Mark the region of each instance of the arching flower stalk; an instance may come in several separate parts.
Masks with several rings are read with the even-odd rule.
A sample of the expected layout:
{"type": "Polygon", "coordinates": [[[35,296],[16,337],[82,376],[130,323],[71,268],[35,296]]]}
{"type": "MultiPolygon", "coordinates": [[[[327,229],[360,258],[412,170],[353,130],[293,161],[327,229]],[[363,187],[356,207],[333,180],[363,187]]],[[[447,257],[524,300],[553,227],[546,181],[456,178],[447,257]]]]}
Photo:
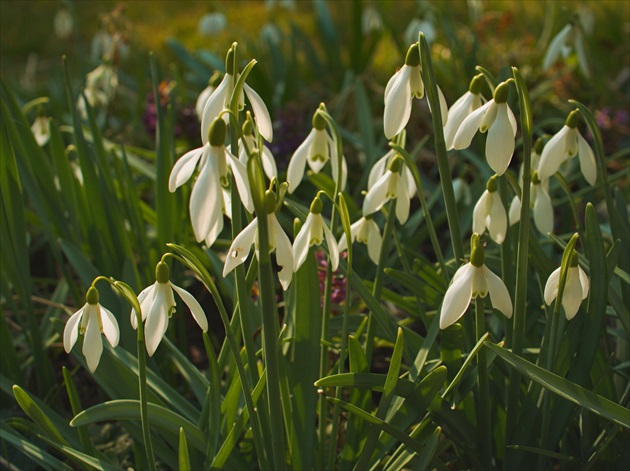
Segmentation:
{"type": "Polygon", "coordinates": [[[488,132],[485,151],[488,164],[497,175],[503,175],[509,165],[514,151],[517,126],[516,120],[507,103],[510,79],[498,85],[495,89],[494,98],[468,115],[462,122],[454,137],[453,148],[460,150],[469,147],[472,139],[478,130],[483,133],[488,132]]]}
{"type": "Polygon", "coordinates": [[[326,224],[321,214],[323,205],[318,194],[310,205],[310,212],[295,239],[293,246],[294,273],[295,273],[306,260],[310,247],[314,245],[321,245],[324,239],[326,239],[332,270],[336,272],[339,261],[339,251],[337,243],[333,234],[326,224]]]}
{"type": "Polygon", "coordinates": [[[560,167],[565,161],[578,155],[582,173],[584,177],[590,185],[595,186],[597,179],[597,168],[593,150],[582,136],[577,128],[579,111],[574,109],[568,116],[563,128],[550,139],[543,149],[538,168],[538,174],[541,179],[546,179],[550,177],[558,171],[560,167]]]}
{"type": "Polygon", "coordinates": [[[173,192],[180,186],[190,179],[199,161],[199,173],[194,183],[189,205],[191,221],[197,242],[205,241],[208,247],[212,245],[223,228],[223,210],[229,215],[229,209],[230,205],[226,198],[229,192],[223,191],[228,185],[228,162],[232,171],[242,203],[250,214],[254,209],[245,165],[225,149],[226,126],[222,118],[216,118],[209,130],[210,134],[209,140],[201,147],[188,152],[175,163],[169,178],[169,191],[173,192]]]}
{"type": "Polygon", "coordinates": [[[471,258],[470,262],[460,267],[455,274],[445,294],[440,313],[440,328],[445,329],[461,318],[469,307],[471,300],[478,296],[485,298],[489,293],[492,306],[508,318],[512,318],[512,302],[508,291],[502,280],[485,266],[483,249],[479,241],[479,234],[473,233],[471,240],[471,258]]]}
{"type": "Polygon", "coordinates": [[[70,353],[81,332],[84,336],[82,352],[85,357],[89,371],[93,373],[98,366],[103,349],[101,333],[103,333],[111,346],[115,348],[119,341],[119,328],[115,317],[111,312],[99,304],[99,294],[97,289],[92,286],[88,289],[86,296],[86,304],[69,318],[66,324],[63,334],[63,343],[66,353],[70,353]]]}
{"type": "Polygon", "coordinates": [[[483,234],[487,229],[492,239],[498,244],[502,244],[505,239],[508,225],[508,218],[500,196],[497,191],[498,187],[496,174],[487,181],[486,189],[474,207],[472,229],[474,233],[483,234]]]}
{"type": "MultiPolygon", "coordinates": [[[[422,77],[422,70],[420,60],[419,44],[415,43],[409,47],[405,60],[405,64],[391,77],[386,86],[384,94],[384,116],[383,120],[385,137],[391,139],[401,132],[407,124],[410,117],[413,98],[421,99],[424,95],[424,85],[422,77]]],[[[440,88],[437,87],[443,124],[448,121],[448,106],[440,88]]]]}
{"type": "MultiPolygon", "coordinates": [[[[170,282],[169,278],[170,272],[167,264],[160,260],[156,267],[156,282],[142,291],[138,296],[143,322],[145,322],[145,342],[148,355],[152,356],[163,338],[168,327],[169,320],[176,307],[173,291],[177,293],[189,308],[195,321],[205,333],[208,329],[208,322],[202,307],[194,297],[187,291],[170,282]]],[[[129,321],[134,329],[138,329],[137,312],[132,308],[129,321]]]]}

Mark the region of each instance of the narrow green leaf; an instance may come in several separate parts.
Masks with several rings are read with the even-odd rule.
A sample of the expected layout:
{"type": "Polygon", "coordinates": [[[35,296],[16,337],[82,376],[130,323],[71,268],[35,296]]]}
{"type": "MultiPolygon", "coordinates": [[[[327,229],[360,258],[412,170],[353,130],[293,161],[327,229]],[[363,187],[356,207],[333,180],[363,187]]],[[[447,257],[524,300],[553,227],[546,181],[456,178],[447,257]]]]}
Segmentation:
{"type": "Polygon", "coordinates": [[[0,421],[0,438],[13,446],[39,466],[42,469],[49,470],[72,471],[73,468],[62,462],[58,459],[36,445],[30,440],[25,439],[2,421],[0,421]]]}
{"type": "Polygon", "coordinates": [[[69,444],[52,422],[33,400],[27,392],[15,384],[12,389],[16,400],[22,409],[44,432],[48,436],[54,441],[60,444],[67,445],[69,444]]]}
{"type": "MultiPolygon", "coordinates": [[[[62,370],[65,385],[72,411],[74,415],[78,414],[83,408],[80,401],[77,390],[71,375],[67,368],[64,366],[62,370]]],[[[78,432],[82,447],[85,452],[91,455],[94,455],[96,451],[94,448],[90,439],[88,431],[86,427],[80,426],[82,427],[78,427],[78,432]]]]}
{"type": "Polygon", "coordinates": [[[190,460],[188,452],[188,448],[184,429],[180,426],[179,433],[179,446],[178,455],[179,471],[191,471],[191,467],[190,460]]]}

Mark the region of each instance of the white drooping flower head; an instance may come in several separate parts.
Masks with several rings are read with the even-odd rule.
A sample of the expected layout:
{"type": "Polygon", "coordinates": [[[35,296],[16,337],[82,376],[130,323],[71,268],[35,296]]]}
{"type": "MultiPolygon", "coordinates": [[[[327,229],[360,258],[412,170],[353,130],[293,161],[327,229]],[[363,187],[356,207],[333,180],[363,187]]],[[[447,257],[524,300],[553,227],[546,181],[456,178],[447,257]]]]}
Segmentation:
{"type": "MultiPolygon", "coordinates": [[[[295,151],[290,160],[287,171],[288,192],[293,193],[302,180],[307,162],[313,173],[319,173],[322,169],[330,159],[332,176],[335,183],[339,182],[339,159],[336,142],[328,133],[326,129],[327,124],[320,107],[313,115],[313,128],[301,145],[295,151]]],[[[344,190],[347,178],[347,166],[345,157],[341,156],[341,179],[340,188],[344,190]]]]}
{"type": "Polygon", "coordinates": [[[203,112],[206,104],[208,100],[212,95],[212,94],[221,81],[221,77],[218,71],[213,74],[209,80],[206,88],[204,88],[197,98],[195,106],[195,112],[200,122],[203,116],[203,112]]]}
{"type": "MultiPolygon", "coordinates": [[[[284,290],[287,290],[291,282],[293,270],[293,251],[291,242],[279,223],[275,214],[276,198],[274,192],[266,191],[267,220],[269,235],[269,253],[276,252],[276,262],[281,268],[278,274],[279,280],[284,290]]],[[[235,267],[245,262],[249,254],[251,246],[254,245],[257,258],[259,249],[258,244],[258,216],[235,237],[228,251],[225,262],[223,272],[223,277],[227,276],[235,267]]]]}
{"type": "MultiPolygon", "coordinates": [[[[115,67],[108,63],[102,63],[86,75],[86,83],[83,94],[91,107],[100,106],[107,106],[115,94],[118,84],[118,76],[115,67]]],[[[86,118],[87,112],[83,96],[79,96],[77,106],[82,115],[86,118]]]]}
{"type": "MultiPolygon", "coordinates": [[[[549,183],[549,179],[541,180],[535,170],[532,175],[532,181],[530,187],[530,203],[532,210],[535,226],[541,233],[546,234],[553,232],[554,222],[554,218],[552,201],[548,191],[549,183]]],[[[509,210],[509,218],[510,226],[520,221],[521,201],[517,194],[511,202],[509,210]]]]}
{"type": "Polygon", "coordinates": [[[512,317],[513,308],[509,292],[501,279],[485,266],[483,249],[479,243],[479,235],[474,232],[471,241],[471,261],[458,269],[453,278],[445,294],[440,313],[440,328],[445,329],[461,318],[469,307],[471,300],[479,296],[485,298],[489,293],[492,306],[508,318],[512,317]]]}
{"type": "Polygon", "coordinates": [[[391,199],[396,199],[395,212],[398,220],[400,224],[404,224],[408,218],[410,207],[410,191],[407,186],[407,180],[402,176],[403,160],[397,156],[390,163],[388,169],[374,184],[368,191],[363,202],[363,215],[367,216],[381,209],[381,207],[391,199]]]}
{"type": "MultiPolygon", "coordinates": [[[[373,165],[368,177],[368,192],[375,184],[387,171],[391,163],[397,155],[395,149],[391,149],[373,165]]],[[[409,198],[412,198],[416,193],[416,185],[412,174],[407,167],[404,164],[401,171],[401,175],[405,180],[409,194],[409,198]]]]}
{"type": "Polygon", "coordinates": [[[226,192],[222,191],[228,184],[228,163],[232,171],[239,195],[246,210],[252,213],[254,208],[248,179],[246,166],[230,153],[225,147],[226,126],[222,118],[216,118],[209,130],[210,137],[204,145],[185,154],[175,163],[169,178],[169,191],[173,192],[180,186],[190,179],[199,161],[199,172],[191,193],[189,205],[191,221],[196,239],[199,243],[204,240],[208,247],[212,245],[223,228],[223,219],[222,214],[229,206],[225,200],[226,192]]]}
{"type": "MultiPolygon", "coordinates": [[[[582,302],[588,296],[590,285],[589,280],[583,269],[579,266],[577,252],[573,251],[569,263],[561,304],[564,309],[567,320],[571,320],[576,314],[582,302]]],[[[559,267],[551,273],[545,285],[544,294],[545,304],[550,305],[557,298],[559,289],[561,269],[563,267],[559,267]]]]}
{"type": "Polygon", "coordinates": [[[210,12],[201,17],[198,24],[198,31],[201,36],[209,37],[218,35],[224,30],[227,24],[227,19],[223,13],[219,12],[210,12]]]}
{"type": "Polygon", "coordinates": [[[542,69],[547,70],[557,61],[560,56],[566,59],[570,54],[572,50],[575,50],[580,68],[585,77],[590,77],[589,66],[584,40],[584,35],[581,27],[576,22],[567,24],[552,40],[548,47],[543,60],[542,69]]]}
{"type": "MultiPolygon", "coordinates": [[[[208,324],[206,316],[199,302],[187,291],[170,282],[168,265],[161,260],[156,267],[156,283],[142,290],[138,296],[138,301],[140,305],[142,320],[145,324],[145,343],[147,352],[149,356],[153,355],[164,336],[168,327],[169,320],[176,307],[173,290],[177,293],[189,308],[195,321],[205,333],[208,329],[208,324]]],[[[130,316],[130,321],[133,328],[137,329],[138,325],[137,312],[132,308],[130,316]]]]}
{"type": "Polygon", "coordinates": [[[32,132],[38,145],[42,147],[46,145],[50,138],[50,122],[48,117],[42,115],[38,115],[34,121],[31,127],[32,132]]]}
{"type": "Polygon", "coordinates": [[[597,181],[597,168],[593,150],[582,136],[577,128],[579,111],[574,109],[569,115],[562,129],[549,140],[543,149],[538,168],[538,174],[541,179],[546,179],[550,177],[558,171],[560,167],[565,161],[578,155],[582,173],[584,177],[590,185],[594,186],[597,181]]]}
{"type": "Polygon", "coordinates": [[[471,113],[463,120],[456,133],[453,142],[453,148],[459,150],[469,147],[473,137],[479,131],[483,133],[488,132],[485,151],[488,164],[497,175],[503,175],[508,167],[515,149],[515,137],[517,129],[516,119],[507,103],[509,87],[509,80],[498,85],[495,90],[493,99],[471,113]]]}
{"type": "MultiPolygon", "coordinates": [[[[243,125],[242,136],[239,140],[241,144],[239,147],[239,160],[246,166],[249,159],[247,151],[254,153],[258,151],[257,144],[254,133],[254,123],[248,111],[247,117],[243,125]]],[[[265,173],[270,180],[277,178],[277,168],[274,156],[269,148],[264,143],[261,155],[262,166],[265,173]]]]}
{"type": "Polygon", "coordinates": [[[506,211],[504,207],[497,189],[496,174],[487,181],[486,189],[476,204],[473,211],[473,216],[472,229],[474,233],[483,234],[487,229],[492,239],[498,244],[502,244],[505,239],[508,225],[508,220],[506,211]]]}
{"type": "MultiPolygon", "coordinates": [[[[362,217],[357,221],[351,225],[351,244],[355,241],[365,244],[367,247],[369,258],[378,266],[382,243],[382,239],[379,228],[371,215],[362,217]]],[[[344,231],[339,241],[338,248],[339,252],[342,252],[347,249],[347,238],[344,231]]]]}
{"type": "Polygon", "coordinates": [[[333,272],[337,269],[339,261],[339,249],[335,238],[331,231],[326,224],[322,216],[322,203],[318,194],[310,205],[310,212],[295,239],[293,246],[293,256],[294,264],[293,269],[296,273],[306,259],[311,246],[316,245],[321,245],[325,237],[333,272]]]}
{"type": "Polygon", "coordinates": [[[481,88],[484,79],[482,74],[478,74],[471,80],[468,91],[455,102],[448,111],[448,118],[444,126],[444,137],[447,150],[453,149],[454,145],[454,139],[457,132],[465,118],[482,105],[483,98],[481,94],[481,88]]]}
{"type": "MultiPolygon", "coordinates": [[[[237,78],[233,74],[235,57],[235,46],[233,45],[228,51],[226,59],[226,73],[222,80],[207,100],[202,114],[201,125],[201,135],[202,143],[206,144],[208,139],[210,126],[215,119],[222,116],[224,121],[228,122],[228,114],[222,112],[229,108],[229,104],[233,94],[237,78]]],[[[243,89],[249,99],[260,134],[270,143],[273,138],[273,128],[269,112],[262,98],[250,87],[245,83],[243,89]]],[[[242,92],[239,97],[239,109],[244,108],[244,98],[242,92]]]]}
{"type": "Polygon", "coordinates": [[[84,334],[82,353],[85,357],[88,368],[92,374],[98,366],[103,349],[101,334],[102,332],[112,347],[116,347],[119,341],[119,328],[115,317],[111,312],[99,304],[99,293],[93,286],[88,289],[86,297],[86,304],[69,318],[65,326],[63,336],[63,342],[66,353],[70,353],[79,336],[79,333],[84,334]]]}
{"type": "MultiPolygon", "coordinates": [[[[405,60],[405,64],[389,80],[384,93],[384,102],[385,106],[383,122],[384,126],[384,133],[387,138],[391,139],[401,132],[408,123],[411,113],[412,101],[414,97],[421,99],[424,95],[424,86],[420,61],[419,43],[415,43],[409,47],[405,60]]],[[[437,87],[443,125],[448,121],[448,108],[441,89],[437,87]]]]}

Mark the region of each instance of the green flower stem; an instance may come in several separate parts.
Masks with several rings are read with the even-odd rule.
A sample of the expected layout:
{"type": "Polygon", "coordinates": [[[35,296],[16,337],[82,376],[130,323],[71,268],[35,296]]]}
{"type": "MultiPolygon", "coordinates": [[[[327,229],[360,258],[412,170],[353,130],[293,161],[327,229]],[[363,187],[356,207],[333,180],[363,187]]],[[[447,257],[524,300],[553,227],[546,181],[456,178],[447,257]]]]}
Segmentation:
{"type": "MultiPolygon", "coordinates": [[[[488,374],[486,354],[486,350],[482,348],[477,352],[477,373],[478,393],[477,397],[478,405],[478,411],[477,420],[479,437],[481,444],[481,458],[486,469],[492,469],[492,439],[490,413],[490,400],[488,374]]],[[[486,333],[484,305],[484,298],[477,296],[475,302],[476,336],[477,340],[481,339],[486,333]]]]}
{"type": "Polygon", "coordinates": [[[555,176],[566,195],[568,200],[577,230],[581,237],[584,235],[583,229],[581,225],[572,191],[571,190],[565,178],[558,171],[555,176]]]}
{"type": "Polygon", "coordinates": [[[423,75],[426,86],[427,97],[431,106],[432,113],[431,113],[435,137],[435,148],[437,156],[439,175],[446,208],[447,218],[451,237],[451,241],[456,261],[461,261],[464,257],[464,249],[458,215],[457,206],[452,183],[451,173],[444,136],[437,86],[434,74],[433,69],[429,46],[422,32],[419,36],[421,56],[421,62],[423,66],[423,75]]]}
{"type": "MultiPolygon", "coordinates": [[[[324,292],[324,303],[322,315],[321,344],[319,364],[319,375],[321,379],[329,374],[328,367],[328,343],[327,336],[329,327],[330,299],[330,295],[332,287],[332,268],[329,262],[326,274],[324,292]]],[[[326,401],[324,394],[319,394],[318,403],[319,424],[318,424],[320,444],[320,452],[316,458],[318,460],[323,460],[326,455],[325,449],[327,423],[326,418],[328,414],[328,401],[326,401]]],[[[331,447],[333,451],[330,452],[334,454],[335,445],[332,442],[331,447]]],[[[323,467],[323,463],[318,463],[318,468],[323,467]]],[[[334,437],[331,439],[334,441],[334,437]]]]}
{"type": "MultiPolygon", "coordinates": [[[[521,206],[517,253],[516,282],[513,323],[512,346],[512,352],[520,356],[523,350],[524,340],[526,307],[527,299],[527,280],[530,224],[531,155],[532,141],[532,113],[527,88],[521,75],[517,68],[512,68],[519,100],[523,153],[523,176],[521,194],[521,206]]],[[[517,417],[520,386],[520,375],[516,369],[511,369],[508,394],[505,445],[509,444],[515,428],[517,417]]]]}
{"type": "MultiPolygon", "coordinates": [[[[501,268],[502,278],[508,289],[511,298],[514,299],[514,280],[512,262],[513,264],[512,238],[511,231],[508,230],[506,234],[506,238],[500,246],[501,260],[501,268]]],[[[503,204],[507,208],[510,206],[506,203],[509,201],[508,196],[507,183],[505,178],[499,178],[499,190],[503,204]]],[[[506,340],[506,344],[512,345],[512,331],[509,319],[505,318],[503,320],[506,340]]]]}
{"type": "MultiPolygon", "coordinates": [[[[395,209],[396,199],[391,199],[388,205],[387,212],[387,218],[383,234],[381,250],[379,257],[379,261],[373,287],[373,295],[375,299],[380,300],[384,275],[384,270],[392,238],[395,225],[395,209]]],[[[368,320],[365,344],[365,353],[368,367],[370,367],[372,361],[373,347],[376,325],[371,311],[368,316],[368,320]]]]}

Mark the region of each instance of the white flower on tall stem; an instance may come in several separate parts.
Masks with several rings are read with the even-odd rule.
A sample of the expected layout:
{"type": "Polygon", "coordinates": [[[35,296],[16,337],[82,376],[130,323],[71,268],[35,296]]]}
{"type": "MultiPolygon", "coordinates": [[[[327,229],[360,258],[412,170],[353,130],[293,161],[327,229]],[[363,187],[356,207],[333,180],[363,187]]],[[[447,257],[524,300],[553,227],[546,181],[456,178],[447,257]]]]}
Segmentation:
{"type": "MultiPolygon", "coordinates": [[[[571,320],[576,314],[582,302],[588,296],[590,285],[589,280],[583,269],[579,266],[577,252],[573,251],[570,259],[563,293],[561,303],[564,309],[567,320],[571,320]]],[[[549,305],[557,298],[559,289],[560,277],[562,267],[559,267],[551,273],[546,283],[544,291],[544,299],[546,304],[549,305]]]]}
{"type": "MultiPolygon", "coordinates": [[[[391,149],[373,165],[368,177],[368,182],[367,186],[369,191],[374,185],[387,171],[392,161],[396,158],[397,152],[393,149],[391,149]]],[[[409,198],[412,198],[416,193],[416,185],[413,176],[407,167],[404,164],[401,170],[401,176],[405,180],[409,198]]]]}
{"type": "MultiPolygon", "coordinates": [[[[424,95],[424,86],[420,61],[419,44],[415,43],[409,48],[405,59],[405,63],[389,80],[384,93],[384,102],[385,106],[383,122],[385,135],[388,139],[392,139],[404,129],[408,122],[411,114],[412,101],[414,97],[421,99],[424,95]]],[[[448,108],[441,89],[437,87],[443,125],[448,121],[448,108]]]]}
{"type": "MultiPolygon", "coordinates": [[[[277,264],[282,267],[278,274],[279,280],[284,290],[287,290],[291,282],[293,270],[293,254],[291,242],[278,221],[274,211],[275,207],[275,195],[268,191],[267,194],[267,220],[269,235],[269,249],[270,253],[275,251],[277,264]]],[[[223,270],[223,277],[225,277],[237,266],[245,262],[249,254],[251,246],[254,245],[257,258],[259,249],[258,244],[258,217],[255,217],[234,239],[228,251],[223,270]]]]}
{"type": "MultiPolygon", "coordinates": [[[[227,124],[228,119],[228,115],[221,112],[229,108],[229,104],[233,93],[237,78],[233,75],[234,57],[234,48],[232,47],[228,52],[226,60],[226,73],[222,80],[207,100],[202,114],[201,125],[201,137],[203,145],[207,143],[209,130],[211,123],[217,118],[222,115],[227,124]]],[[[243,89],[249,100],[253,110],[256,123],[262,136],[270,143],[273,138],[273,128],[269,112],[262,98],[250,87],[245,83],[243,89]]],[[[242,92],[239,97],[239,109],[244,108],[244,98],[242,92]]]]}
{"type": "Polygon", "coordinates": [[[473,214],[472,231],[482,235],[487,229],[492,239],[498,244],[502,244],[505,239],[508,225],[508,218],[500,196],[497,191],[496,174],[487,181],[486,189],[474,207],[473,214]]]}
{"type": "MultiPolygon", "coordinates": [[[[374,263],[378,265],[382,243],[382,239],[378,225],[376,223],[370,215],[361,218],[351,225],[351,244],[355,241],[366,244],[369,257],[374,263]]],[[[344,232],[339,240],[338,247],[339,252],[342,252],[347,249],[347,238],[345,232],[344,232]]]]}
{"type": "Polygon", "coordinates": [[[454,145],[454,139],[457,132],[465,118],[471,114],[475,110],[482,106],[483,98],[481,94],[481,87],[483,83],[483,74],[478,74],[471,80],[468,91],[463,95],[452,105],[448,111],[448,118],[444,126],[444,137],[447,150],[453,149],[454,145]]]}
{"type": "Polygon", "coordinates": [[[82,353],[85,357],[88,368],[92,373],[96,370],[103,350],[101,335],[102,332],[112,347],[116,347],[119,341],[119,328],[115,317],[111,312],[99,304],[99,294],[96,288],[89,287],[86,297],[86,304],[69,318],[65,326],[63,336],[63,341],[65,352],[69,354],[77,340],[80,333],[84,334],[82,353]]]}
{"type": "Polygon", "coordinates": [[[404,224],[408,218],[410,207],[410,191],[407,186],[407,181],[401,174],[403,164],[403,160],[399,157],[395,157],[389,165],[389,169],[374,184],[369,190],[365,197],[363,204],[363,215],[367,216],[379,210],[387,202],[391,199],[396,199],[395,212],[398,220],[400,224],[404,224]]]}
{"type": "Polygon", "coordinates": [[[517,129],[516,119],[507,103],[509,80],[498,85],[495,90],[493,99],[471,113],[463,120],[456,133],[453,142],[453,148],[458,150],[468,148],[477,130],[483,133],[488,132],[485,151],[488,164],[497,175],[502,175],[509,165],[515,148],[515,137],[517,129]]]}
{"type": "MultiPolygon", "coordinates": [[[[246,166],[249,158],[247,152],[253,153],[258,151],[251,116],[248,111],[247,118],[243,124],[242,137],[238,140],[241,144],[239,147],[239,160],[246,166]]],[[[264,143],[261,155],[262,166],[265,173],[270,180],[277,177],[277,168],[274,156],[269,148],[264,143]]]]}
{"type": "MultiPolygon", "coordinates": [[[[554,221],[553,216],[553,207],[551,198],[548,191],[549,183],[549,179],[541,180],[535,170],[532,175],[532,181],[530,187],[530,204],[532,209],[535,226],[541,233],[546,234],[553,232],[554,221]]],[[[511,202],[509,210],[509,218],[510,226],[520,221],[521,201],[517,194],[511,202]]]]}
{"type": "MultiPolygon", "coordinates": [[[[170,282],[168,265],[161,260],[156,266],[156,282],[142,291],[138,296],[143,322],[145,322],[145,343],[147,352],[149,356],[153,355],[164,336],[168,327],[169,320],[176,307],[173,290],[177,293],[189,308],[194,319],[205,333],[208,329],[208,322],[202,307],[194,297],[187,291],[170,282]]],[[[134,329],[138,329],[137,312],[132,308],[130,318],[131,325],[134,329]]]]}
{"type": "MultiPolygon", "coordinates": [[[[292,194],[301,182],[304,174],[306,162],[314,173],[319,173],[330,159],[333,180],[337,183],[339,178],[338,173],[339,159],[336,143],[326,130],[326,120],[318,109],[315,113],[312,120],[313,128],[301,145],[295,151],[290,160],[287,171],[288,192],[292,194]]],[[[345,188],[347,176],[347,166],[345,158],[342,155],[341,182],[340,189],[345,188]]]]}
{"type": "Polygon", "coordinates": [[[578,155],[582,173],[589,184],[593,186],[597,183],[597,171],[595,158],[592,149],[582,136],[577,128],[579,111],[574,109],[569,115],[563,128],[550,139],[543,149],[538,168],[538,174],[541,179],[547,179],[557,172],[563,162],[578,155]]]}
{"type": "Polygon", "coordinates": [[[214,91],[219,84],[221,78],[219,73],[215,72],[209,80],[206,88],[204,88],[197,98],[195,106],[195,112],[198,118],[201,122],[203,115],[203,111],[208,100],[214,91]]]}
{"type": "Polygon", "coordinates": [[[501,279],[485,266],[483,249],[479,243],[479,236],[475,232],[471,238],[471,258],[470,262],[460,267],[455,274],[445,294],[440,314],[440,328],[445,329],[461,318],[469,307],[471,300],[479,296],[485,298],[489,293],[492,306],[508,318],[512,317],[513,308],[509,292],[501,279]]]}
{"type": "Polygon", "coordinates": [[[38,145],[42,147],[46,145],[50,138],[50,122],[48,117],[40,115],[36,117],[31,127],[32,132],[38,145]]]}
{"type": "Polygon", "coordinates": [[[543,70],[549,69],[558,59],[561,56],[566,59],[569,55],[572,48],[575,50],[580,68],[585,77],[590,78],[589,65],[587,57],[582,29],[577,22],[567,24],[552,40],[548,47],[544,57],[542,66],[543,70]]]}
{"type": "MultiPolygon", "coordinates": [[[[110,64],[106,63],[102,63],[97,67],[86,75],[86,84],[83,93],[88,102],[91,107],[98,106],[107,106],[115,94],[118,84],[118,76],[114,67],[110,64]]],[[[77,105],[82,115],[87,117],[87,112],[84,101],[82,96],[79,96],[77,105]]]]}
{"type": "Polygon", "coordinates": [[[226,126],[222,118],[216,118],[209,130],[210,136],[208,141],[201,147],[188,152],[175,163],[169,178],[169,191],[173,192],[180,186],[190,179],[199,161],[199,173],[194,183],[189,205],[191,221],[197,242],[204,240],[207,246],[211,246],[214,242],[223,228],[223,222],[222,211],[224,199],[222,190],[228,183],[227,163],[229,163],[242,202],[247,211],[252,212],[254,208],[245,165],[225,149],[226,126]]]}
{"type": "Polygon", "coordinates": [[[293,246],[293,255],[294,265],[293,269],[296,273],[306,259],[311,245],[321,245],[325,237],[333,271],[337,269],[339,261],[339,251],[337,243],[333,234],[326,224],[321,214],[323,204],[318,194],[313,201],[310,207],[310,212],[295,239],[293,246]]]}

